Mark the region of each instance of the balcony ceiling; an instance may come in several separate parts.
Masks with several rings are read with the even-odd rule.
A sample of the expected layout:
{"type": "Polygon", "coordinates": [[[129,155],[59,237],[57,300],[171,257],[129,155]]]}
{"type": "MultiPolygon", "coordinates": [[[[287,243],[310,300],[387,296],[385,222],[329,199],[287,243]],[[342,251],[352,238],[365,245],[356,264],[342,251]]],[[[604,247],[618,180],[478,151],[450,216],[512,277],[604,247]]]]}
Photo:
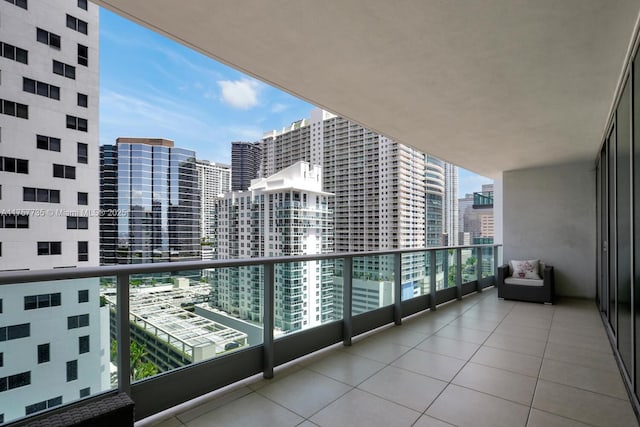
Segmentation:
{"type": "Polygon", "coordinates": [[[404,0],[400,1],[380,0],[355,1],[255,0],[214,1],[208,0],[100,0],[96,3],[272,85],[386,135],[478,173],[494,177],[507,170],[595,159],[640,7],[636,0],[404,0]]]}

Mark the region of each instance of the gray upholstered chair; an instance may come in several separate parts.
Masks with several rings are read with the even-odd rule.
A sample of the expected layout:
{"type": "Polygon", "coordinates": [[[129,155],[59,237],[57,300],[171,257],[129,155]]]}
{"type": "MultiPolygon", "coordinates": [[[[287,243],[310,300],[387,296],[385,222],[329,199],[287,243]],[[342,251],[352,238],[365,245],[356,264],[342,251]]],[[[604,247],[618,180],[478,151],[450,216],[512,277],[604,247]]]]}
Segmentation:
{"type": "Polygon", "coordinates": [[[554,300],[554,267],[540,262],[537,265],[537,271],[539,278],[535,278],[535,274],[523,274],[521,270],[517,270],[515,277],[513,263],[519,261],[512,261],[508,264],[503,265],[498,268],[497,285],[499,298],[532,302],[547,303],[553,304],[554,300]]]}

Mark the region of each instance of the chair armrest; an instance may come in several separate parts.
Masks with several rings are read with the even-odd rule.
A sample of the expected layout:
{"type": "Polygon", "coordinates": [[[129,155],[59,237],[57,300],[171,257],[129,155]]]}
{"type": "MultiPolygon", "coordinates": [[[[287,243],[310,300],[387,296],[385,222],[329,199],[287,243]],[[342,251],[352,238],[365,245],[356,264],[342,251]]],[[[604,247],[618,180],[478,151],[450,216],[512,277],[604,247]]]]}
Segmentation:
{"type": "Polygon", "coordinates": [[[549,302],[553,304],[554,302],[555,289],[554,266],[546,265],[544,270],[543,283],[544,288],[548,290],[548,296],[549,302]]]}

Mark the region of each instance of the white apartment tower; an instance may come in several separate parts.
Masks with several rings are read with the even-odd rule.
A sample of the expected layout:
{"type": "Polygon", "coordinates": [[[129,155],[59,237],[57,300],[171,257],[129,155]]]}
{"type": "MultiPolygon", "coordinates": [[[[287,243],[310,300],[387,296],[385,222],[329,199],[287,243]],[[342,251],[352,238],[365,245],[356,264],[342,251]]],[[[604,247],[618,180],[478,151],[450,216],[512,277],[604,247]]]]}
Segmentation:
{"type": "MultiPolygon", "coordinates": [[[[0,229],[0,271],[98,266],[99,172],[98,143],[98,7],[84,0],[10,0],[1,2],[0,54],[0,229]]],[[[0,286],[0,423],[15,419],[109,389],[109,360],[108,309],[100,306],[98,278],[81,280],[0,286]]]]}
{"type": "MultiPolygon", "coordinates": [[[[322,189],[335,195],[329,206],[335,217],[335,251],[340,252],[369,251],[426,246],[426,176],[428,160],[424,153],[394,141],[349,120],[320,109],[313,109],[310,118],[294,122],[291,126],[265,134],[262,143],[262,167],[265,175],[274,173],[296,161],[303,160],[322,167],[323,173],[322,189]]],[[[392,257],[354,259],[354,312],[361,312],[388,302],[391,297],[393,266],[392,257]],[[359,286],[360,279],[367,282],[359,286]]],[[[423,293],[425,282],[425,257],[403,257],[403,284],[413,288],[414,295],[423,293]]]]}
{"type": "Polygon", "coordinates": [[[219,195],[231,191],[231,168],[229,165],[202,160],[196,160],[196,167],[198,175],[198,187],[200,191],[201,215],[201,229],[200,236],[209,241],[213,237],[212,219],[212,215],[214,207],[219,195]]]}
{"type": "MultiPolygon", "coordinates": [[[[322,190],[321,168],[317,166],[311,167],[307,162],[298,162],[270,176],[253,180],[248,190],[226,193],[216,204],[213,226],[216,231],[214,242],[217,248],[216,259],[225,259],[286,256],[329,253],[333,251],[332,228],[333,223],[329,205],[332,195],[322,190]]],[[[275,270],[275,327],[284,333],[316,326],[334,319],[333,266],[331,262],[312,261],[277,264],[275,270]]],[[[262,321],[263,291],[263,272],[260,266],[255,267],[215,269],[213,275],[212,306],[239,318],[257,322],[262,321]]]]}
{"type": "Polygon", "coordinates": [[[459,170],[458,166],[449,163],[445,163],[445,195],[444,218],[444,233],[446,234],[448,246],[455,246],[459,244],[459,226],[458,187],[458,180],[459,170]]]}

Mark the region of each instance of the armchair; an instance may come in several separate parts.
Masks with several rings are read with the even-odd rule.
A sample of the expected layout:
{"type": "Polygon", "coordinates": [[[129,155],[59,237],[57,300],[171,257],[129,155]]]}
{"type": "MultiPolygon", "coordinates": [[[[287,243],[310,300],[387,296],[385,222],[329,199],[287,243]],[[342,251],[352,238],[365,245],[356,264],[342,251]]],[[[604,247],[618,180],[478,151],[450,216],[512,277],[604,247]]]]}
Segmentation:
{"type": "Polygon", "coordinates": [[[499,298],[509,299],[533,302],[548,303],[553,304],[554,300],[554,267],[535,260],[530,261],[512,261],[508,264],[498,267],[497,284],[499,298]]]}

